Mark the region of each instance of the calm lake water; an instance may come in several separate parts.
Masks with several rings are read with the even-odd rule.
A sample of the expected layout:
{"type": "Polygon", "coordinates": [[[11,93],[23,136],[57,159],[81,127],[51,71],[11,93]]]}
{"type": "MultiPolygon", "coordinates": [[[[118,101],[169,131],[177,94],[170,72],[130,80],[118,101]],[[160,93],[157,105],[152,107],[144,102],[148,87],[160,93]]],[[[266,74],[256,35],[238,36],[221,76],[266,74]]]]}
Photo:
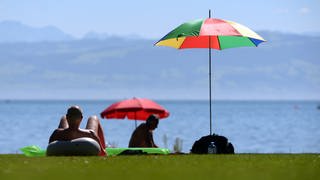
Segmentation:
{"type": "MultiPolygon", "coordinates": [[[[320,153],[320,105],[320,101],[215,101],[213,104],[213,132],[217,134],[226,136],[234,146],[236,153],[320,153]]],[[[71,105],[80,105],[84,112],[84,121],[89,116],[94,114],[97,115],[115,101],[0,101],[0,153],[20,153],[19,148],[30,145],[37,145],[43,148],[46,148],[50,134],[58,125],[60,117],[66,113],[67,108],[71,105]]],[[[158,128],[154,132],[154,138],[157,145],[161,147],[165,147],[172,150],[176,138],[183,139],[182,152],[190,152],[193,143],[201,137],[209,134],[209,107],[207,101],[156,101],[171,112],[170,116],[160,121],[158,128]],[[166,136],[167,142],[164,141],[166,136]]],[[[131,134],[135,127],[134,121],[130,120],[111,120],[101,119],[102,125],[105,131],[105,137],[108,143],[118,147],[127,147],[131,134]]],[[[82,122],[82,128],[86,125],[82,122]]]]}

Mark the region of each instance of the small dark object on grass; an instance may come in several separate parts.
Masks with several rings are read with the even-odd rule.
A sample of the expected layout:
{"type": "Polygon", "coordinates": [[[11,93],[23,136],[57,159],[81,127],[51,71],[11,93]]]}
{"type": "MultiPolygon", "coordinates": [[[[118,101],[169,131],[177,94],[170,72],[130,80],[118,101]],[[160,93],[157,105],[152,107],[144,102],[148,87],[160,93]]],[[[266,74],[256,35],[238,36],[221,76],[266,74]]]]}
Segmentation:
{"type": "Polygon", "coordinates": [[[144,150],[126,150],[122,151],[119,155],[145,155],[148,153],[144,152],[142,151],[144,150]]]}

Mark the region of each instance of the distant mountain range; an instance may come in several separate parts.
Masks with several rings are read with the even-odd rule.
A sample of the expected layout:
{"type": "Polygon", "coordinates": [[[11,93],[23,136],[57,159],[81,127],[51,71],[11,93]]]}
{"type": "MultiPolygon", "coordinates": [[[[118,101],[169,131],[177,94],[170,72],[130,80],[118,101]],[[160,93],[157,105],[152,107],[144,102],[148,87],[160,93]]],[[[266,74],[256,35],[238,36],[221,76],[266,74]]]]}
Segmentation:
{"type": "MultiPolygon", "coordinates": [[[[2,21],[0,24],[0,43],[24,42],[48,42],[67,41],[76,40],[76,38],[71,35],[64,32],[58,28],[53,26],[37,27],[32,27],[16,21],[2,21]]],[[[99,39],[101,40],[114,37],[115,36],[105,33],[97,33],[92,31],[84,35],[81,39],[99,39]]],[[[140,39],[142,38],[136,35],[132,35],[124,37],[121,38],[134,39],[140,39]]]]}
{"type": "MultiPolygon", "coordinates": [[[[89,33],[83,39],[76,39],[54,27],[36,28],[29,27],[17,22],[0,22],[0,99],[119,99],[136,96],[157,99],[208,99],[208,49],[178,50],[166,47],[156,47],[152,45],[158,40],[148,40],[137,37],[133,38],[110,36],[106,34],[89,33]]],[[[257,48],[235,48],[212,52],[213,68],[213,99],[266,99],[270,100],[287,99],[320,99],[320,61],[319,56],[320,36],[311,36],[281,33],[277,32],[261,31],[259,34],[268,41],[257,48]]]]}
{"type": "MultiPolygon", "coordinates": [[[[88,32],[81,38],[76,38],[71,35],[64,32],[58,28],[53,26],[37,27],[33,27],[22,23],[17,21],[0,21],[0,43],[17,42],[45,42],[43,41],[49,42],[66,41],[79,40],[83,39],[87,40],[91,39],[102,40],[110,38],[134,39],[142,39],[144,38],[137,35],[123,36],[117,36],[111,35],[107,33],[99,33],[92,31],[88,32]]],[[[281,34],[286,36],[290,35],[295,36],[302,36],[315,37],[320,36],[320,32],[315,32],[307,34],[302,35],[296,34],[292,34],[277,32],[263,31],[258,33],[267,34],[281,34]]]]}
{"type": "Polygon", "coordinates": [[[29,26],[16,21],[4,21],[0,22],[0,42],[31,42],[52,41],[66,41],[76,39],[70,35],[65,33],[59,29],[53,26],[49,26],[38,28],[29,26]]]}

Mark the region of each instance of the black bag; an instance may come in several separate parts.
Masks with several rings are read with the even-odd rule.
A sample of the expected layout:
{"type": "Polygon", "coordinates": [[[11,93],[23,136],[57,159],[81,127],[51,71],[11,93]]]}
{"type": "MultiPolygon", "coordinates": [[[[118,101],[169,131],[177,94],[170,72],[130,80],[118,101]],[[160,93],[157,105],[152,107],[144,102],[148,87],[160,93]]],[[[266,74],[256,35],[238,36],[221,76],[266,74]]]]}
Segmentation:
{"type": "Polygon", "coordinates": [[[212,141],[216,147],[216,153],[219,154],[234,154],[234,148],[232,144],[230,143],[226,137],[214,134],[212,135],[204,136],[199,139],[200,140],[195,141],[192,147],[191,152],[191,153],[200,154],[207,154],[208,152],[208,148],[212,141]]]}

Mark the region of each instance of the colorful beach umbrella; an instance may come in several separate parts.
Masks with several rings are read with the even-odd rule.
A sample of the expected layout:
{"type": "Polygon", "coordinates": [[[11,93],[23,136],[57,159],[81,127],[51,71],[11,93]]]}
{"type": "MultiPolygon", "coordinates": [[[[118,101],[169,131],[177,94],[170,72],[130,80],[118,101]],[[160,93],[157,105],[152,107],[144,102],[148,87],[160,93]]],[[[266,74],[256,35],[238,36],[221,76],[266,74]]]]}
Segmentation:
{"type": "MultiPolygon", "coordinates": [[[[151,114],[153,114],[157,115],[160,119],[165,118],[169,116],[169,112],[161,106],[155,102],[149,99],[143,98],[131,98],[133,99],[128,99],[114,103],[108,107],[102,112],[100,114],[102,118],[111,119],[124,119],[126,118],[130,120],[139,120],[145,121],[151,114]]],[[[136,121],[135,122],[135,126],[136,125],[136,121]]]]}
{"type": "Polygon", "coordinates": [[[266,41],[263,38],[249,28],[235,22],[230,21],[221,19],[211,18],[211,13],[209,9],[209,18],[205,19],[201,19],[188,22],[182,24],[170,32],[158,41],[155,45],[158,46],[167,46],[179,49],[196,48],[209,48],[209,85],[210,127],[210,136],[212,133],[212,121],[211,92],[211,49],[223,50],[223,49],[239,47],[248,46],[256,47],[261,43],[266,41]]]}
{"type": "Polygon", "coordinates": [[[247,46],[258,46],[260,43],[265,41],[262,37],[248,28],[240,24],[230,21],[220,19],[210,18],[205,19],[201,19],[185,23],[179,26],[158,41],[155,45],[160,46],[168,46],[179,49],[194,48],[210,48],[220,50],[231,48],[247,46]]]}

